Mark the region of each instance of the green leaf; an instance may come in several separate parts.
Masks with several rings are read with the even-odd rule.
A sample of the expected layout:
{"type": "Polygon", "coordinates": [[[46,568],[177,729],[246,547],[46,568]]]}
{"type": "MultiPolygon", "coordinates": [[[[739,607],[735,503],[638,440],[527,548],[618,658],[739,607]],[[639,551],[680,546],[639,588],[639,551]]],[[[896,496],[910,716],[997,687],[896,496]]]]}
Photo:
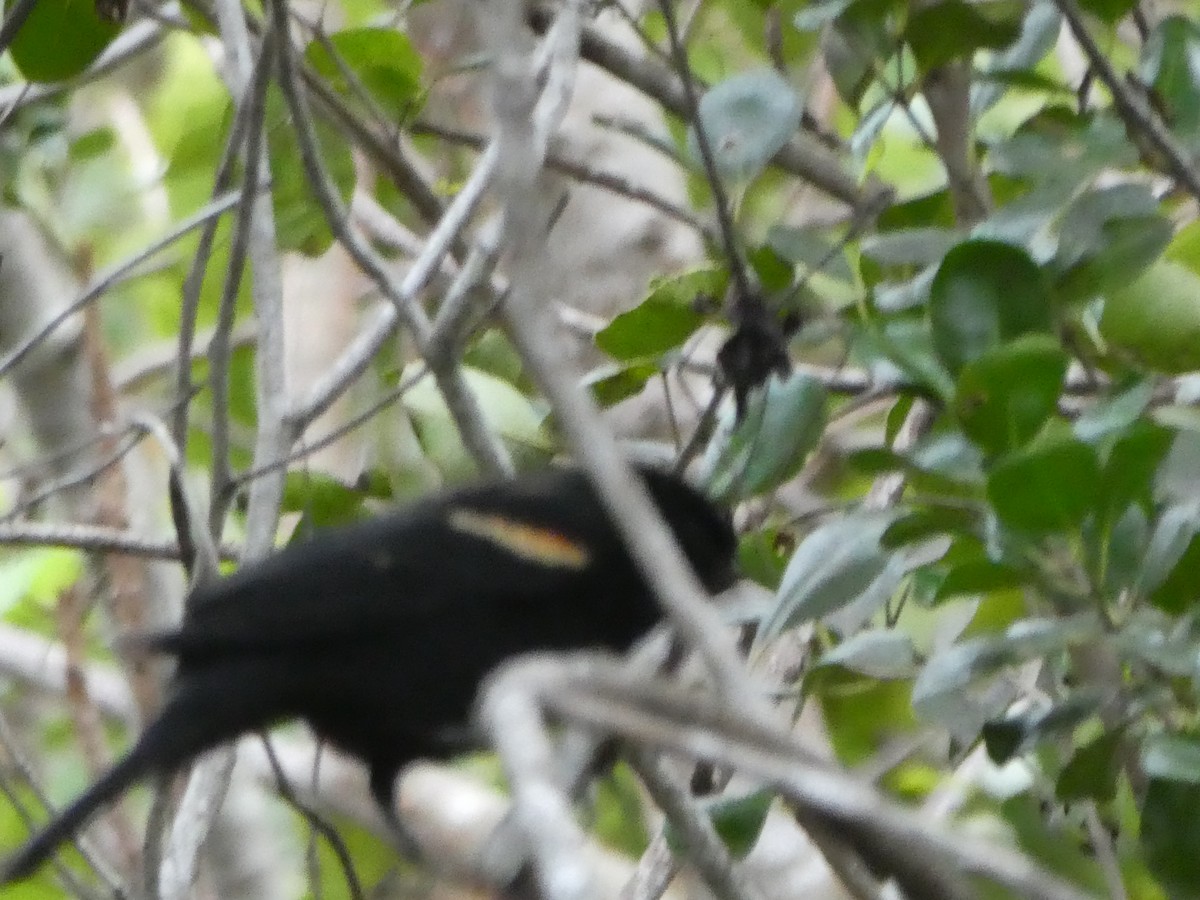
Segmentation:
{"type": "Polygon", "coordinates": [[[763,530],[751,531],[740,539],[738,549],[738,571],[744,576],[773,591],[777,589],[785,569],[792,547],[791,534],[775,528],[768,528],[763,530]]]}
{"type": "MultiPolygon", "coordinates": [[[[313,841],[311,848],[314,879],[308,883],[305,896],[315,898],[335,896],[345,889],[345,876],[337,855],[342,849],[355,861],[356,875],[366,884],[375,884],[387,878],[394,867],[395,854],[388,842],[366,827],[350,821],[339,822],[338,835],[344,843],[342,848],[335,849],[328,840],[313,841]]],[[[297,835],[306,833],[311,826],[299,810],[294,810],[295,830],[287,833],[297,835]]],[[[50,900],[50,898],[22,898],[22,900],[50,900]]],[[[280,826],[288,820],[280,819],[280,826]]]]}
{"type": "Polygon", "coordinates": [[[961,484],[974,485],[983,483],[982,462],[978,449],[957,431],[934,432],[922,438],[906,455],[909,464],[915,471],[961,484]]]}
{"type": "Polygon", "coordinates": [[[913,677],[917,672],[917,656],[910,637],[895,630],[876,629],[859,632],[822,656],[818,665],[836,665],[878,679],[900,679],[913,677]]]}
{"type": "Polygon", "coordinates": [[[1008,85],[1022,86],[1052,93],[1061,90],[1062,85],[1055,80],[1045,80],[1034,68],[1054,47],[1061,29],[1061,17],[1053,2],[1035,2],[1030,6],[1022,24],[1021,34],[1017,41],[1005,50],[991,55],[983,62],[978,82],[972,86],[971,106],[973,116],[978,117],[995,105],[1003,96],[1008,85]]]}
{"type": "MultiPolygon", "coordinates": [[[[1022,619],[1010,626],[1002,637],[987,636],[961,640],[931,657],[916,680],[912,695],[914,709],[920,717],[950,722],[971,714],[973,705],[966,689],[975,681],[1008,666],[1062,652],[1069,647],[1098,640],[1103,628],[1093,616],[1078,615],[1067,618],[1022,619]]],[[[1099,695],[1092,694],[1069,698],[1060,708],[1041,713],[1033,723],[1035,728],[1058,728],[1076,721],[1080,715],[1091,714],[1099,700],[1099,695]]],[[[1030,728],[1028,723],[1024,728],[1027,734],[1030,728]]]]}
{"type": "MultiPolygon", "coordinates": [[[[1060,652],[1071,646],[1097,641],[1104,635],[1104,629],[1098,619],[1090,613],[1080,613],[1076,615],[1056,618],[1046,617],[1032,617],[1019,620],[1007,628],[1004,637],[1005,646],[1013,653],[1015,659],[1026,660],[1060,652]]],[[[1095,697],[1077,697],[1078,701],[1094,705],[1095,697]]]]}
{"type": "Polygon", "coordinates": [[[597,402],[603,407],[607,408],[638,394],[643,390],[648,381],[658,375],[662,370],[658,364],[652,362],[642,363],[635,362],[618,368],[614,371],[602,371],[598,377],[589,380],[588,384],[597,402]]]}
{"type": "Polygon", "coordinates": [[[794,267],[792,263],[782,257],[776,249],[769,245],[761,245],[748,254],[748,259],[755,272],[764,291],[771,293],[782,291],[789,287],[793,281],[794,267]]]}
{"type": "Polygon", "coordinates": [[[644,806],[641,784],[628,765],[622,762],[611,768],[607,777],[596,778],[593,796],[589,806],[594,816],[593,830],[605,846],[633,856],[640,856],[649,842],[642,813],[644,806]]]}
{"type": "MultiPolygon", "coordinates": [[[[266,106],[269,140],[269,160],[272,183],[271,194],[275,216],[278,241],[281,249],[296,250],[309,256],[321,255],[332,244],[333,235],[325,215],[312,189],[301,159],[299,147],[282,94],[273,85],[267,92],[266,106]]],[[[314,123],[317,145],[327,171],[343,201],[348,201],[354,186],[356,174],[350,146],[340,132],[321,118],[316,116],[314,123]]]]}
{"type": "Polygon", "coordinates": [[[69,150],[72,161],[83,162],[87,160],[102,157],[112,151],[116,145],[116,135],[112,128],[106,127],[99,127],[78,136],[72,142],[69,150]]]}
{"type": "Polygon", "coordinates": [[[405,33],[393,28],[357,28],[340,31],[328,37],[329,46],[318,40],[312,41],[305,50],[306,60],[352,107],[365,114],[373,114],[372,104],[387,117],[391,125],[410,118],[419,110],[422,92],[421,83],[422,60],[405,33]],[[372,103],[366,103],[358,91],[365,89],[372,103]],[[351,78],[358,83],[354,87],[351,78]]]}
{"type": "MultiPolygon", "coordinates": [[[[462,367],[462,374],[478,401],[488,428],[501,437],[519,468],[545,464],[552,452],[553,445],[544,429],[544,417],[524,395],[508,382],[470,367],[462,367]]],[[[478,476],[476,465],[464,446],[459,433],[432,376],[427,374],[403,395],[402,402],[426,455],[450,481],[460,481],[478,476]]]]}
{"type": "Polygon", "coordinates": [[[1156,614],[1148,609],[1143,615],[1137,616],[1124,623],[1121,630],[1112,636],[1112,642],[1122,658],[1137,666],[1148,664],[1162,674],[1183,678],[1195,678],[1197,671],[1197,656],[1194,638],[1188,630],[1173,628],[1169,631],[1162,617],[1150,618],[1156,614]]]}
{"type": "Polygon", "coordinates": [[[1200,70],[1197,66],[1197,59],[1200,54],[1200,27],[1193,19],[1180,15],[1172,15],[1165,18],[1154,28],[1143,48],[1139,73],[1142,83],[1151,87],[1158,101],[1166,107],[1164,115],[1174,131],[1185,139],[1194,140],[1200,130],[1200,70]]]}
{"type": "Polygon", "coordinates": [[[848,453],[845,459],[847,465],[854,473],[872,477],[896,471],[905,471],[909,466],[908,460],[902,454],[887,448],[877,447],[868,447],[848,453]]]}
{"type": "Polygon", "coordinates": [[[1200,221],[1193,220],[1182,226],[1175,234],[1170,244],[1164,253],[1164,259],[1182,264],[1194,270],[1200,270],[1200,221]]]}
{"type": "Polygon", "coordinates": [[[1080,260],[1103,250],[1105,246],[1103,227],[1114,219],[1151,216],[1158,212],[1158,203],[1148,185],[1137,183],[1121,183],[1087,190],[1071,201],[1062,216],[1056,260],[1066,268],[1080,260]]]}
{"type": "Polygon", "coordinates": [[[1172,446],[1174,432],[1148,421],[1143,421],[1135,424],[1114,443],[1103,470],[1101,505],[1104,521],[1114,522],[1130,504],[1139,501],[1150,502],[1153,483],[1160,464],[1172,446]]]}
{"type": "Polygon", "coordinates": [[[896,229],[864,237],[861,243],[862,256],[884,266],[925,266],[939,262],[958,241],[958,236],[954,230],[947,228],[925,227],[896,229]]]}
{"type": "Polygon", "coordinates": [[[1169,611],[1178,611],[1196,595],[1192,574],[1200,546],[1197,534],[1198,509],[1193,501],[1169,506],[1161,512],[1154,526],[1135,588],[1142,596],[1153,596],[1156,604],[1169,611]],[[1174,575],[1185,562],[1183,584],[1172,584],[1174,575]]]}
{"type": "MultiPolygon", "coordinates": [[[[888,58],[894,51],[894,25],[891,20],[894,5],[892,0],[856,0],[843,10],[839,10],[833,25],[823,31],[821,47],[825,64],[841,97],[852,107],[857,107],[874,80],[876,61],[888,58]]],[[[820,3],[820,9],[827,9],[832,4],[820,3]]]]}
{"type": "Polygon", "coordinates": [[[7,617],[26,602],[45,609],[51,608],[62,592],[75,583],[84,572],[84,560],[80,551],[64,548],[34,547],[0,559],[0,616],[7,617]]]}
{"type": "Polygon", "coordinates": [[[915,447],[903,454],[883,448],[867,448],[847,455],[847,462],[855,471],[870,475],[899,470],[908,472],[913,481],[929,481],[943,486],[980,485],[984,482],[980,452],[958,430],[936,432],[920,439],[915,447]]]}
{"type": "Polygon", "coordinates": [[[282,511],[304,513],[312,527],[320,528],[347,523],[363,516],[364,495],[325,473],[304,470],[287,473],[282,504],[282,511]]]}
{"type": "MultiPolygon", "coordinates": [[[[747,182],[758,176],[798,129],[803,105],[791,85],[772,69],[762,69],[737,74],[711,88],[700,100],[698,115],[714,157],[718,175],[739,182],[747,182]]],[[[694,130],[689,128],[688,147],[694,162],[701,158],[694,130]]]]}
{"type": "Polygon", "coordinates": [[[879,217],[879,230],[884,231],[907,228],[935,227],[954,229],[958,224],[954,210],[954,203],[948,190],[944,189],[933,193],[896,203],[882,211],[879,217]]]}
{"type": "MultiPolygon", "coordinates": [[[[1077,894],[1084,897],[1103,897],[1107,893],[1106,881],[1095,860],[1095,853],[1083,848],[1079,832],[1048,810],[1044,795],[1037,790],[1024,790],[1005,799],[999,806],[1003,819],[1017,838],[1019,847],[1029,859],[1073,883],[1077,894]]],[[[1024,895],[1023,891],[1004,891],[996,895],[1015,900],[1024,895]]],[[[1151,892],[1140,896],[1138,900],[1148,900],[1155,895],[1151,892]]]]}
{"type": "Polygon", "coordinates": [[[1004,342],[1031,332],[1050,332],[1053,322],[1050,299],[1040,270],[1024,250],[1009,244],[986,240],[972,240],[960,244],[947,254],[931,285],[930,310],[934,346],[941,359],[955,374],[968,363],[1004,342]]]}
{"type": "Polygon", "coordinates": [[[1077,438],[1088,443],[1096,443],[1114,434],[1124,431],[1140,419],[1152,399],[1155,385],[1150,379],[1141,380],[1111,396],[1105,397],[1081,414],[1074,424],[1074,433],[1077,438]]]}
{"type": "Polygon", "coordinates": [[[1111,345],[1150,369],[1171,374],[1179,374],[1200,368],[1200,275],[1177,263],[1159,261],[1133,282],[1109,294],[1100,322],[1100,332],[1111,345]]]}
{"type": "MultiPolygon", "coordinates": [[[[893,518],[890,513],[859,511],[819,526],[806,537],[797,548],[786,569],[778,592],[778,605],[763,627],[765,636],[775,635],[797,624],[818,619],[835,611],[860,598],[887,572],[894,557],[880,546],[880,539],[893,518]]],[[[895,583],[899,583],[900,573],[892,572],[895,583]]]]}
{"type": "Polygon", "coordinates": [[[1119,514],[1104,513],[1110,517],[1105,521],[1097,521],[1106,530],[1100,533],[1086,534],[1088,541],[1087,548],[1090,558],[1097,561],[1101,566],[1102,583],[1098,586],[1108,596],[1122,595],[1136,583],[1142,568],[1142,562],[1149,543],[1150,531],[1150,521],[1143,505],[1129,505],[1119,514]]]}
{"type": "Polygon", "coordinates": [[[597,334],[595,340],[598,347],[617,360],[628,361],[656,358],[678,347],[703,324],[704,318],[697,308],[697,297],[707,297],[719,300],[724,296],[729,272],[722,268],[703,268],[679,275],[653,281],[649,295],[637,306],[615,317],[612,322],[597,334]]]}
{"type": "Polygon", "coordinates": [[[214,172],[220,158],[233,112],[228,90],[214,71],[213,62],[197,41],[175,43],[167,57],[153,94],[145,100],[145,116],[156,145],[168,165],[163,180],[169,195],[172,209],[179,212],[196,209],[211,199],[214,172]]]}
{"type": "Polygon", "coordinates": [[[98,17],[94,0],[38,0],[9,47],[14,63],[27,80],[37,82],[49,82],[65,80],[81,73],[97,58],[120,31],[121,25],[98,17]]]}
{"type": "Polygon", "coordinates": [[[1011,655],[1002,640],[993,638],[975,638],[962,641],[936,653],[927,661],[914,683],[912,691],[912,705],[914,713],[921,719],[942,722],[952,726],[958,721],[975,719],[977,715],[975,704],[965,689],[979,677],[991,673],[1011,661],[1011,655]]]}
{"type": "Polygon", "coordinates": [[[1068,364],[1067,356],[1057,341],[1047,335],[1031,334],[985,352],[965,365],[959,374],[954,401],[954,410],[965,433],[985,452],[993,455],[1020,448],[1033,438],[1055,412],[1068,364]]]}
{"type": "Polygon", "coordinates": [[[1100,470],[1095,451],[1088,445],[1069,439],[1058,439],[1051,442],[1021,450],[1000,461],[989,474],[987,481],[987,495],[1001,521],[1015,530],[1036,533],[1064,531],[1077,527],[1094,507],[1100,495],[1100,470]]]}
{"type": "Polygon", "coordinates": [[[1089,743],[1076,750],[1058,777],[1055,788],[1056,797],[1064,802],[1086,799],[1092,799],[1102,802],[1111,801],[1116,794],[1121,762],[1118,752],[1124,737],[1124,729],[1118,728],[1103,733],[1089,743]]]}
{"type": "Polygon", "coordinates": [[[874,306],[880,311],[886,313],[896,313],[925,306],[928,301],[932,282],[936,274],[936,266],[928,266],[909,279],[901,281],[882,282],[877,285],[874,294],[874,306]]]}
{"type": "Polygon", "coordinates": [[[1137,5],[1136,0],[1081,0],[1080,7],[1096,16],[1108,24],[1113,25],[1120,21],[1137,5]]]}
{"type": "Polygon", "coordinates": [[[911,384],[924,386],[940,397],[949,397],[953,391],[953,381],[935,353],[935,340],[927,322],[909,317],[890,317],[881,323],[871,322],[866,326],[857,349],[871,359],[872,367],[881,380],[897,381],[902,378],[911,384]]]}
{"type": "Polygon", "coordinates": [[[944,0],[938,3],[919,6],[907,23],[905,34],[921,71],[927,72],[952,60],[971,56],[977,50],[986,48],[999,50],[1014,42],[1019,35],[1025,6],[1008,0],[989,0],[969,4],[960,0],[944,0]]]}
{"type": "Polygon", "coordinates": [[[950,567],[938,588],[934,598],[939,601],[955,596],[985,594],[1020,587],[1024,584],[1025,580],[1019,571],[1009,566],[984,558],[965,560],[950,567]]]}
{"type": "MultiPolygon", "coordinates": [[[[1041,189],[1051,188],[1056,199],[1046,205],[1052,216],[1058,215],[1076,187],[1089,183],[1100,170],[1110,166],[1136,165],[1137,153],[1115,117],[1082,115],[1058,105],[1043,110],[1025,123],[1013,137],[992,145],[989,153],[991,165],[1002,174],[1029,179],[1041,189]]],[[[1040,219],[1036,225],[1044,225],[1046,220],[1040,219]]]]}
{"type": "Polygon", "coordinates": [[[817,0],[807,4],[795,15],[793,23],[797,29],[804,31],[816,31],[831,23],[853,4],[854,0],[817,0]]]}
{"type": "Polygon", "coordinates": [[[1196,828],[1196,811],[1200,806],[1200,785],[1193,780],[1179,781],[1152,777],[1146,790],[1141,810],[1140,840],[1148,867],[1174,900],[1200,897],[1200,828],[1196,828]]]}
{"type": "Polygon", "coordinates": [[[822,436],[826,420],[827,391],[820,381],[801,373],[795,373],[783,381],[773,377],[753,401],[743,420],[737,424],[724,442],[714,441],[710,446],[712,453],[708,485],[711,495],[722,498],[753,496],[775,488],[792,477],[801,467],[822,436]]]}
{"type": "Polygon", "coordinates": [[[845,765],[854,766],[878,759],[879,749],[906,734],[912,734],[916,725],[909,698],[910,684],[904,680],[876,680],[839,667],[816,668],[805,680],[805,689],[819,703],[836,758],[845,765]]]}
{"type": "Polygon", "coordinates": [[[703,316],[693,307],[681,305],[652,296],[630,311],[620,314],[595,337],[597,345],[618,360],[632,360],[658,356],[678,347],[703,324],[703,316]]]}
{"type": "Polygon", "coordinates": [[[916,401],[915,395],[911,393],[901,393],[887,414],[884,437],[886,446],[890,448],[894,446],[896,440],[916,401]]]}
{"type": "Polygon", "coordinates": [[[756,844],[764,826],[775,796],[773,791],[763,790],[741,797],[729,797],[723,796],[705,805],[719,835],[734,857],[740,859],[750,852],[756,844]]]}
{"type": "Polygon", "coordinates": [[[1142,746],[1141,751],[1142,766],[1149,777],[1200,786],[1200,741],[1180,735],[1159,733],[1148,736],[1142,746]]]}
{"type": "Polygon", "coordinates": [[[980,515],[974,510],[955,507],[939,506],[908,513],[895,520],[884,533],[881,539],[881,545],[889,549],[893,549],[921,541],[940,534],[972,534],[978,529],[980,515]]]}
{"type": "MultiPolygon", "coordinates": [[[[1200,536],[1193,536],[1175,565],[1153,591],[1150,596],[1151,602],[1158,608],[1173,614],[1180,614],[1196,606],[1200,593],[1196,587],[1195,574],[1200,568],[1200,536]]],[[[1142,571],[1150,568],[1151,564],[1148,560],[1142,571]]]]}
{"type": "MultiPolygon", "coordinates": [[[[1200,467],[1200,428],[1192,431],[1193,426],[1190,421],[1178,428],[1171,448],[1155,475],[1154,500],[1166,503],[1177,503],[1187,501],[1200,501],[1200,481],[1195,476],[1200,467]]],[[[1154,414],[1156,410],[1151,412],[1150,418],[1155,421],[1164,421],[1154,414]]],[[[1166,427],[1174,427],[1169,422],[1166,427]]]]}
{"type": "MultiPolygon", "coordinates": [[[[711,820],[718,835],[735,859],[743,857],[752,850],[759,837],[774,799],[773,792],[762,790],[746,796],[730,797],[722,795],[703,803],[704,810],[711,820]]],[[[690,851],[682,834],[669,819],[664,834],[668,845],[674,853],[685,856],[690,851]]]]}
{"type": "Polygon", "coordinates": [[[793,265],[821,269],[824,274],[839,281],[852,282],[855,277],[848,264],[845,251],[829,233],[827,228],[816,226],[799,227],[775,223],[768,231],[767,242],[771,249],[782,259],[793,265]]]}
{"type": "Polygon", "coordinates": [[[1120,184],[1086,192],[1072,202],[1063,217],[1054,267],[1060,273],[1054,284],[1058,295],[1067,302],[1085,301],[1129,283],[1164,251],[1173,236],[1173,225],[1158,213],[1157,202],[1147,186],[1140,184],[1120,184]]]}

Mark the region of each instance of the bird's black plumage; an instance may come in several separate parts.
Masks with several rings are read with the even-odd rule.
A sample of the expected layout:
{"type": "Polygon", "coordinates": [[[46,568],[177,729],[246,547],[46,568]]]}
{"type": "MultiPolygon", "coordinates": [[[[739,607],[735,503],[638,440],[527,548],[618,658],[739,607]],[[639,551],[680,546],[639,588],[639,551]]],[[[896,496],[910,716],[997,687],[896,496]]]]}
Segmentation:
{"type": "MultiPolygon", "coordinates": [[[[179,629],[145,637],[138,642],[179,659],[172,692],[164,708],[125,757],[0,868],[0,885],[29,876],[98,810],[150,773],[169,773],[210,747],[288,719],[305,719],[320,737],[363,760],[370,768],[372,793],[390,816],[394,778],[402,766],[421,756],[444,757],[462,748],[476,691],[485,676],[502,661],[523,652],[598,647],[625,649],[660,619],[657,605],[584,474],[565,468],[441,494],[379,518],[322,533],[198,590],[179,629]]],[[[643,469],[645,484],[703,583],[713,591],[732,582],[735,539],[727,518],[691,487],[669,474],[643,469]]]]}

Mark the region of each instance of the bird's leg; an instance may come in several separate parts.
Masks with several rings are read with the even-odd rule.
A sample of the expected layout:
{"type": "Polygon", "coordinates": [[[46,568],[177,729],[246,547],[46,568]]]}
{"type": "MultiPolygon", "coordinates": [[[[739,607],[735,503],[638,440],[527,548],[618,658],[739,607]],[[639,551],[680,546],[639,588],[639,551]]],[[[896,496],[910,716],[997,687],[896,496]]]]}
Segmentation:
{"type": "Polygon", "coordinates": [[[370,793],[378,806],[401,854],[410,861],[418,860],[421,855],[419,845],[409,829],[403,824],[397,811],[395,783],[398,772],[398,766],[377,764],[370,767],[369,784],[370,793]]]}

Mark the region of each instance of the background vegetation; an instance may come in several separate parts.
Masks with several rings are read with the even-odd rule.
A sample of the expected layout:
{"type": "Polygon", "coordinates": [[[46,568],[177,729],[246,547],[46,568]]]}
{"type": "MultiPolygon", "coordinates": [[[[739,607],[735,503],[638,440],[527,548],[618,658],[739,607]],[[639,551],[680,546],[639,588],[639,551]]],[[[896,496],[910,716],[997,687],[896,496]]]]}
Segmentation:
{"type": "MultiPolygon", "coordinates": [[[[542,465],[571,449],[604,472],[604,435],[614,430],[656,458],[678,462],[737,511],[744,571],[760,587],[724,610],[744,627],[748,666],[733,670],[686,584],[672,581],[721,690],[686,694],[614,672],[581,679],[559,673],[533,692],[547,708],[739,773],[726,789],[696,799],[681,789],[689,774],[634,749],[580,820],[610,854],[587,871],[618,886],[641,864],[627,897],[656,897],[679,865],[719,897],[837,896],[1200,897],[1200,639],[1194,574],[1200,564],[1200,176],[1200,31],[1192,5],[1105,0],[688,0],[674,10],[488,3],[176,4],[42,0],[9,5],[2,35],[0,283],[0,372],[7,382],[0,562],[1,844],[11,847],[128,741],[128,727],[155,706],[161,673],[110,654],[112,634],[174,619],[183,594],[166,474],[178,462],[174,511],[243,557],[448,482],[542,465]],[[576,74],[582,98],[555,139],[576,74]],[[580,383],[607,413],[602,421],[573,392],[580,383]]],[[[301,801],[341,826],[340,844],[261,798],[275,779],[251,740],[220,817],[197,800],[223,795],[231,775],[225,756],[150,801],[159,896],[343,896],[358,889],[331,851],[346,850],[365,889],[417,897],[451,889],[369,836],[377,822],[328,757],[316,774],[302,733],[284,734],[277,753],[301,801]]],[[[453,798],[476,804],[468,820],[496,821],[495,761],[487,757],[413,785],[405,803],[435,860],[486,882],[464,848],[485,840],[440,818],[453,798]]],[[[21,898],[85,896],[140,875],[141,801],[95,832],[84,857],[11,892],[21,898]]],[[[535,833],[535,855],[550,873],[581,860],[535,833]]],[[[546,776],[527,760],[506,760],[513,787],[546,776]]]]}

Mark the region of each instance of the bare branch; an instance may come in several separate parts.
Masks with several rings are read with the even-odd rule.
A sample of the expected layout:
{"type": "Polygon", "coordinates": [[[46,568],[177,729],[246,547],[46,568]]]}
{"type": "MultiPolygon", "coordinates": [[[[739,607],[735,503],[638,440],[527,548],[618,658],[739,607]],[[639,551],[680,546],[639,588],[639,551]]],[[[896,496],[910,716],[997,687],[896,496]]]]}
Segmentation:
{"type": "MultiPolygon", "coordinates": [[[[15,522],[0,525],[0,545],[13,546],[56,546],[93,552],[120,553],[153,559],[178,560],[181,552],[176,544],[158,539],[139,536],[115,529],[90,525],[34,522],[15,522]]],[[[222,558],[231,560],[239,558],[240,548],[230,545],[222,548],[222,558]]]]}
{"type": "Polygon", "coordinates": [[[762,895],[737,874],[735,863],[722,839],[717,833],[712,821],[699,807],[690,793],[654,754],[644,751],[632,753],[631,762],[655,802],[676,828],[690,860],[694,863],[708,887],[719,900],[748,900],[762,895]]]}
{"type": "MultiPolygon", "coordinates": [[[[373,327],[360,335],[332,374],[338,378],[355,377],[364,370],[375,350],[389,334],[395,317],[403,320],[430,367],[467,448],[486,472],[503,475],[512,472],[512,463],[506,449],[487,425],[480,406],[453,359],[433,357],[428,351],[431,325],[414,297],[440,263],[442,257],[475,205],[470,195],[445,216],[430,239],[431,252],[417,263],[426,262],[426,269],[415,266],[399,286],[366,241],[348,225],[345,210],[320,157],[306,100],[296,77],[291,45],[283,47],[280,54],[280,83],[292,113],[306,173],[337,239],[392,303],[391,312],[383,312],[373,327]]],[[[317,402],[310,402],[303,407],[304,419],[292,414],[288,419],[293,423],[305,422],[307,416],[320,412],[348,383],[324,379],[313,392],[317,402]]],[[[492,154],[484,153],[472,179],[480,194],[490,177],[492,154]]],[[[276,0],[272,7],[279,20],[286,21],[286,5],[276,0]]]]}
{"type": "Polygon", "coordinates": [[[859,780],[812,757],[788,734],[763,724],[730,704],[715,707],[709,698],[669,685],[629,676],[618,663],[605,657],[555,657],[543,654],[508,664],[485,687],[481,706],[493,733],[503,713],[534,699],[554,716],[628,737],[646,746],[729,767],[773,787],[798,808],[837,824],[867,856],[878,858],[917,879],[955,877],[967,874],[989,878],[1030,900],[1085,900],[1088,894],[1041,869],[1024,854],[990,843],[984,843],[919,818],[859,780]]]}
{"type": "Polygon", "coordinates": [[[162,236],[95,278],[83,292],[54,316],[37,332],[29,337],[0,361],[0,376],[7,374],[38,347],[73,315],[102,295],[148,259],[175,243],[190,232],[231,209],[237,204],[240,193],[225,195],[213,201],[192,215],[184,219],[162,236]]]}
{"type": "Polygon", "coordinates": [[[1129,89],[1088,31],[1081,12],[1075,0],[1055,0],[1055,4],[1063,15],[1076,41],[1082,49],[1092,69],[1111,93],[1116,111],[1131,130],[1143,136],[1166,160],[1170,174],[1185,187],[1194,199],[1200,201],[1200,177],[1190,156],[1177,142],[1143,97],[1129,89]]]}
{"type": "MultiPolygon", "coordinates": [[[[797,135],[776,155],[775,161],[781,168],[804,179],[831,196],[849,205],[865,217],[872,217],[890,204],[893,189],[873,177],[861,186],[826,149],[804,135],[797,135]]],[[[595,27],[584,25],[580,39],[580,53],[582,57],[647,95],[675,115],[688,118],[687,105],[682,83],[676,74],[659,59],[641,56],[609,40],[595,27]]],[[[536,7],[530,11],[530,22],[536,30],[543,31],[550,20],[545,7],[536,7]]]]}

